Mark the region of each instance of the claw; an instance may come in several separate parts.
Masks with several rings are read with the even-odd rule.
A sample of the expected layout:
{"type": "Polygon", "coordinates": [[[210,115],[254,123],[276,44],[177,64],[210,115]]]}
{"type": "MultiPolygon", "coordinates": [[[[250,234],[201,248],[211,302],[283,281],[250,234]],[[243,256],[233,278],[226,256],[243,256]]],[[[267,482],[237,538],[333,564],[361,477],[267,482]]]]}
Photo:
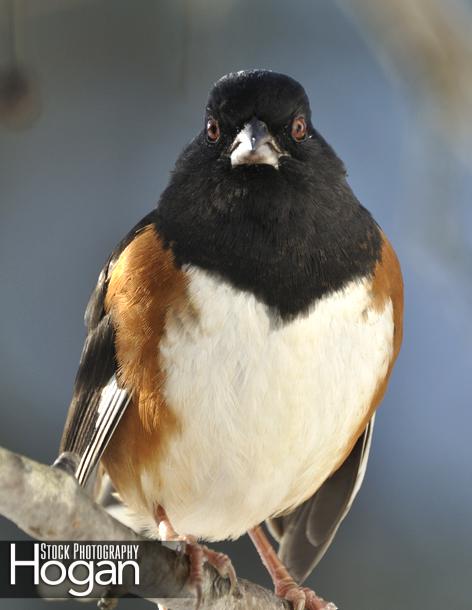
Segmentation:
{"type": "Polygon", "coordinates": [[[212,550],[205,546],[198,544],[197,539],[190,536],[180,536],[173,528],[167,516],[165,511],[161,506],[157,506],[155,512],[156,523],[158,524],[160,536],[162,540],[176,540],[183,543],[182,551],[189,557],[190,565],[189,581],[191,586],[195,588],[196,602],[196,609],[200,608],[203,594],[202,590],[203,570],[203,566],[206,562],[213,566],[222,578],[227,578],[230,582],[230,593],[233,593],[237,586],[237,578],[235,570],[228,556],[223,553],[212,550]]]}
{"type": "Polygon", "coordinates": [[[202,547],[204,555],[206,561],[216,569],[221,577],[230,580],[230,595],[234,592],[237,587],[237,577],[236,572],[232,563],[228,556],[226,554],[212,550],[205,546],[202,547]]]}
{"type": "Polygon", "coordinates": [[[337,606],[334,603],[325,601],[323,598],[317,596],[315,592],[309,588],[303,587],[303,591],[306,597],[306,610],[338,610],[337,606]]]}
{"type": "Polygon", "coordinates": [[[313,590],[297,585],[294,580],[285,578],[276,588],[276,594],[280,597],[289,601],[292,605],[294,610],[337,610],[337,607],[331,602],[327,602],[323,599],[317,596],[313,590]]]}
{"type": "Polygon", "coordinates": [[[288,601],[292,604],[294,610],[337,610],[336,606],[330,602],[328,602],[317,596],[315,592],[307,588],[297,585],[285,566],[278,557],[269,541],[260,526],[249,531],[249,534],[264,564],[268,570],[273,580],[276,595],[288,601]]]}
{"type": "Polygon", "coordinates": [[[294,610],[306,610],[306,595],[302,588],[298,587],[294,581],[290,581],[276,587],[275,591],[276,595],[288,601],[292,604],[294,610]]]}
{"type": "Polygon", "coordinates": [[[222,578],[227,578],[230,582],[230,592],[232,593],[237,585],[237,578],[235,570],[228,556],[223,553],[212,550],[193,541],[186,542],[185,551],[189,557],[190,563],[190,569],[189,580],[191,585],[195,588],[197,600],[196,609],[200,608],[202,601],[202,590],[203,568],[204,563],[208,563],[214,567],[222,578]]]}

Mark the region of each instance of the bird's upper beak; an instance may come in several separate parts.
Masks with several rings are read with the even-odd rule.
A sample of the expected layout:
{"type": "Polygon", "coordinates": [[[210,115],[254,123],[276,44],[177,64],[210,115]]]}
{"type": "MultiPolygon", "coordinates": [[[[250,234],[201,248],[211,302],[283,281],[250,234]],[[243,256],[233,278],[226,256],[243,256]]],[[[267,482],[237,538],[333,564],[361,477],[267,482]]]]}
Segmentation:
{"type": "Polygon", "coordinates": [[[244,126],[242,130],[238,133],[229,150],[230,157],[232,166],[247,164],[267,164],[278,168],[280,155],[281,157],[282,151],[273,137],[269,132],[265,123],[255,118],[254,118],[244,126]]]}

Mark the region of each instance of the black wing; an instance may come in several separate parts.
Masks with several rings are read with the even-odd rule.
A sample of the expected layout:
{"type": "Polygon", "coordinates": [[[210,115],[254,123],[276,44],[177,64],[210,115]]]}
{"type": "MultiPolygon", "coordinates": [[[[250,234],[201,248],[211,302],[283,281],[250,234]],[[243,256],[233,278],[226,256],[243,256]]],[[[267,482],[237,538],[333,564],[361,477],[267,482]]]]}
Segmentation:
{"type": "Polygon", "coordinates": [[[371,442],[375,416],[374,415],[347,458],[338,470],[326,480],[314,495],[290,514],[272,519],[266,523],[274,536],[280,543],[279,556],[297,582],[302,583],[318,563],[330,545],[341,523],[349,511],[362,483],[365,474],[371,442]]]}
{"type": "Polygon", "coordinates": [[[116,378],[115,337],[111,316],[106,314],[104,305],[110,274],[121,253],[139,232],[154,221],[155,210],[137,224],[113,252],[100,274],[98,282],[86,309],[85,318],[88,333],[84,346],[75,382],[73,396],[70,406],[61,442],[60,451],[72,456],[75,469],[75,474],[80,484],[84,485],[100,459],[115,429],[131,399],[130,393],[120,387],[116,378]]]}

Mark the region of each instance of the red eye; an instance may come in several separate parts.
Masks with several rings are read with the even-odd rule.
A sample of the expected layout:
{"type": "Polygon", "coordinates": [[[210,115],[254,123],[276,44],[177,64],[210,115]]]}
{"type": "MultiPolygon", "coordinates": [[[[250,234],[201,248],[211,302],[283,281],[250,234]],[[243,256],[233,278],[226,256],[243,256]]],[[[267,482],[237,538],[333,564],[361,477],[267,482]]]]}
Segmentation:
{"type": "Polygon", "coordinates": [[[295,141],[299,142],[305,139],[307,131],[307,126],[304,117],[300,116],[294,119],[292,123],[291,132],[292,137],[295,141]]]}
{"type": "Polygon", "coordinates": [[[209,141],[214,142],[218,141],[220,134],[220,128],[217,120],[211,117],[207,121],[206,129],[207,133],[207,137],[209,141]]]}

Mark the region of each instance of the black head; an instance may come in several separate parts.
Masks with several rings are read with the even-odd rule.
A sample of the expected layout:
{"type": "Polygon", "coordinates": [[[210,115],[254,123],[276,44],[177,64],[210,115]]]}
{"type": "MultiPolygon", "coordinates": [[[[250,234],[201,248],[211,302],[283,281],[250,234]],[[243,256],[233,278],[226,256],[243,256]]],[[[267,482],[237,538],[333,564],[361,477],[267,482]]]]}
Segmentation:
{"type": "Polygon", "coordinates": [[[312,205],[321,190],[335,189],[345,178],[344,166],[334,152],[312,125],[310,105],[303,87],[291,77],[265,70],[234,72],[220,79],[211,90],[205,112],[202,130],[184,151],[177,162],[175,176],[184,173],[194,181],[194,186],[202,196],[207,195],[207,204],[226,211],[235,206],[246,211],[264,223],[271,219],[283,219],[290,210],[312,205]],[[293,200],[298,197],[297,205],[293,200]]]}
{"type": "Polygon", "coordinates": [[[214,85],[206,107],[203,128],[178,159],[170,184],[163,194],[158,209],[158,228],[173,249],[178,263],[192,263],[221,275],[237,287],[250,291],[285,317],[303,310],[325,293],[340,287],[349,279],[369,272],[378,253],[379,237],[375,224],[366,210],[359,205],[347,183],[343,163],[312,125],[309,101],[303,87],[291,77],[265,70],[254,70],[228,74],[214,85]]]}
{"type": "Polygon", "coordinates": [[[206,137],[209,143],[214,149],[214,155],[229,159],[232,166],[267,164],[277,169],[288,157],[303,161],[313,148],[312,141],[316,134],[311,123],[311,112],[308,99],[302,86],[290,77],[268,71],[257,70],[248,72],[240,72],[229,74],[218,81],[211,92],[207,106],[205,118],[206,137]]]}
{"type": "Polygon", "coordinates": [[[265,70],[253,70],[231,73],[218,80],[210,93],[206,109],[203,129],[197,138],[199,145],[205,149],[205,160],[219,161],[219,165],[235,171],[238,180],[241,173],[264,177],[272,175],[271,180],[276,177],[274,169],[285,175],[298,171],[302,163],[304,173],[314,167],[317,160],[329,159],[335,171],[344,174],[342,163],[312,125],[310,104],[304,89],[300,84],[289,76],[265,70]]]}

